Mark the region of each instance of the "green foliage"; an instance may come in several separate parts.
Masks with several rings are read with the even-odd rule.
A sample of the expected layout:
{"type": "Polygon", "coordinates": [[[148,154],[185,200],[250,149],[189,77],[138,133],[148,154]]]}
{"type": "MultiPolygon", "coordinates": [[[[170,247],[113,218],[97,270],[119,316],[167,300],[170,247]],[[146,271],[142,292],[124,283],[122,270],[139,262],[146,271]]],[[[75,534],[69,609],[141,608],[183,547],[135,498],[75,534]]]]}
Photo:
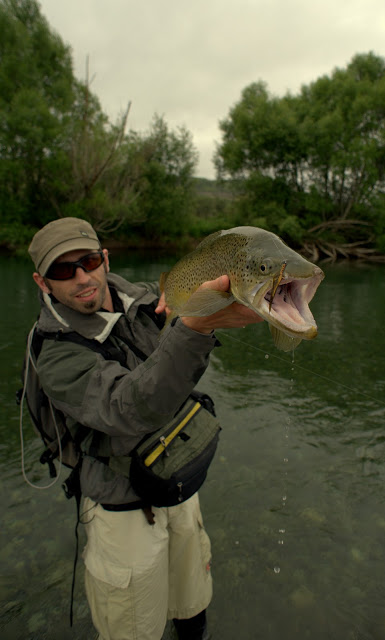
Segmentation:
{"type": "Polygon", "coordinates": [[[222,229],[227,229],[232,227],[236,225],[226,217],[204,218],[194,215],[191,218],[189,227],[188,232],[189,237],[200,240],[210,234],[222,229]]]}
{"type": "Polygon", "coordinates": [[[18,220],[14,220],[11,222],[7,222],[0,225],[0,247],[5,247],[15,253],[24,255],[26,252],[26,247],[29,246],[36,229],[31,227],[26,226],[18,220]]]}
{"type": "Polygon", "coordinates": [[[192,142],[191,135],[183,126],[174,131],[170,130],[164,118],[155,115],[151,124],[149,131],[142,135],[132,132],[129,137],[128,153],[132,164],[136,167],[137,175],[137,184],[136,188],[139,194],[133,209],[138,212],[136,225],[140,225],[146,237],[155,240],[161,238],[173,238],[185,235],[188,231],[192,211],[193,193],[193,185],[192,176],[197,160],[197,154],[192,142]]]}
{"type": "Polygon", "coordinates": [[[46,211],[53,208],[50,202],[51,187],[54,183],[58,162],[56,157],[61,156],[63,123],[69,115],[72,102],[72,65],[69,50],[50,30],[45,20],[40,14],[39,5],[33,0],[3,0],[0,4],[0,54],[2,63],[0,67],[0,211],[11,212],[28,223],[38,224],[44,219],[46,211]]]}
{"type": "MultiPolygon", "coordinates": [[[[53,218],[69,215],[87,218],[103,237],[108,233],[130,232],[133,226],[148,238],[177,237],[185,234],[192,208],[191,179],[197,160],[190,133],[183,127],[171,132],[163,118],[155,116],[149,132],[143,135],[125,132],[129,106],[115,124],[110,124],[97,99],[89,90],[88,73],[84,85],[73,77],[70,50],[50,28],[43,16],[36,0],[0,0],[0,205],[1,225],[26,225],[36,229],[53,218]]],[[[14,246],[12,233],[4,230],[0,242],[6,246],[14,246]]]]}
{"type": "Polygon", "coordinates": [[[283,176],[290,181],[295,173],[295,164],[301,156],[301,146],[298,134],[296,115],[289,97],[282,100],[270,96],[263,82],[250,84],[242,93],[241,101],[230,110],[230,114],[227,119],[220,122],[220,128],[223,133],[223,143],[217,150],[215,160],[218,176],[249,179],[256,171],[266,175],[283,176]]]}
{"type": "MultiPolygon", "coordinates": [[[[322,77],[308,86],[304,86],[298,96],[285,95],[282,99],[271,96],[262,82],[255,83],[244,89],[240,101],[230,111],[228,117],[220,122],[223,139],[214,160],[220,178],[242,179],[243,189],[241,208],[246,220],[257,219],[266,220],[270,229],[279,231],[297,243],[312,236],[312,227],[323,225],[327,242],[344,243],[364,241],[364,233],[356,240],[358,225],[344,222],[354,220],[373,222],[379,213],[377,202],[385,186],[385,60],[371,53],[356,55],[345,69],[335,69],[331,75],[322,77]],[[345,224],[329,226],[329,221],[340,221],[345,224]]],[[[369,244],[371,236],[367,232],[366,239],[369,244]]]]}
{"type": "Polygon", "coordinates": [[[279,224],[277,232],[282,238],[292,245],[301,246],[303,241],[304,235],[304,230],[301,226],[299,219],[296,216],[290,215],[284,217],[279,224]]]}
{"type": "Polygon", "coordinates": [[[370,198],[383,187],[385,151],[385,109],[384,105],[385,93],[385,62],[372,54],[356,56],[345,70],[336,69],[330,78],[322,77],[307,88],[303,88],[301,95],[298,99],[301,104],[301,119],[299,124],[306,144],[308,161],[311,173],[311,182],[325,198],[330,197],[334,204],[334,216],[347,217],[358,203],[370,204],[370,198]]]}
{"type": "Polygon", "coordinates": [[[102,237],[118,233],[120,239],[134,236],[156,244],[189,236],[198,238],[218,229],[245,224],[260,226],[276,232],[291,244],[307,249],[315,259],[323,253],[334,258],[337,254],[361,256],[385,249],[385,60],[371,53],[355,55],[345,69],[337,69],[302,88],[298,95],[272,96],[263,82],[254,82],[243,90],[239,101],[220,123],[222,140],[214,159],[220,182],[193,181],[198,156],[190,134],[184,126],[171,131],[164,118],[155,115],[146,133],[126,132],[129,107],[113,125],[102,111],[98,98],[90,92],[88,79],[82,84],[73,77],[71,51],[51,29],[41,13],[37,0],[0,0],[0,245],[14,248],[28,241],[34,229],[59,216],[71,215],[88,218],[102,237]]]}

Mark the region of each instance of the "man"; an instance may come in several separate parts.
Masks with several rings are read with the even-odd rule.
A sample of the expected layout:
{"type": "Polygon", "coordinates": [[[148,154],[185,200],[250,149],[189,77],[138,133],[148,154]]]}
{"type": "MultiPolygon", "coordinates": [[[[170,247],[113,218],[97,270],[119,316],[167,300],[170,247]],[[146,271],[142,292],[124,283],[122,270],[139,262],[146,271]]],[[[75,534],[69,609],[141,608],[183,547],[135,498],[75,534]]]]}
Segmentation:
{"type": "MultiPolygon", "coordinates": [[[[208,638],[205,612],[212,595],[210,543],[203,526],[197,493],[179,506],[153,509],[155,522],[151,527],[127,478],[112,471],[108,464],[108,457],[128,455],[143,437],[169,421],[191,392],[208,366],[209,356],[216,344],[214,328],[239,327],[263,320],[251,310],[236,303],[208,317],[198,318],[189,317],[179,318],[159,336],[160,327],[168,310],[156,284],[134,285],[109,272],[108,250],[102,248],[94,229],[86,221],[74,218],[63,218],[47,224],[33,238],[29,251],[36,268],[33,277],[39,288],[41,303],[38,329],[45,332],[76,332],[82,336],[102,343],[109,337],[124,355],[126,367],[116,359],[109,360],[83,345],[63,340],[45,340],[37,362],[38,373],[45,392],[55,407],[64,413],[70,431],[81,425],[90,428],[89,435],[82,443],[83,457],[80,480],[84,501],[82,510],[87,534],[87,544],[84,551],[86,592],[94,624],[101,640],[161,640],[167,618],[173,619],[179,640],[199,640],[208,638]]],[[[225,275],[214,281],[203,283],[202,287],[225,290],[229,287],[229,278],[225,275]]]]}

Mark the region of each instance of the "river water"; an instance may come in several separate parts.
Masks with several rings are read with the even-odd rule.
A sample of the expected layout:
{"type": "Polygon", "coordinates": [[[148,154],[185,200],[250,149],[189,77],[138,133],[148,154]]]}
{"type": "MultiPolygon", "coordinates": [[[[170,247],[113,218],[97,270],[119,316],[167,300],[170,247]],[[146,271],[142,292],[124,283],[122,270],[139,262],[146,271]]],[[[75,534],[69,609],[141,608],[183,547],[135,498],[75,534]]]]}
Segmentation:
{"type": "MultiPolygon", "coordinates": [[[[341,264],[325,267],[326,276],[311,305],[319,327],[319,336],[313,342],[302,342],[292,355],[275,350],[266,323],[240,330],[218,331],[222,346],[215,350],[208,370],[199,386],[213,395],[223,429],[217,454],[200,494],[204,519],[213,547],[214,599],[207,613],[214,640],[305,640],[382,640],[385,636],[385,497],[385,378],[384,355],[385,282],[383,265],[341,264]]],[[[59,484],[45,491],[29,487],[21,476],[19,418],[13,395],[20,385],[19,372],[24,350],[25,337],[39,310],[29,262],[1,257],[0,261],[1,285],[0,463],[2,486],[0,637],[4,640],[87,640],[94,637],[84,595],[82,563],[78,563],[73,629],[69,627],[69,600],[75,544],[75,505],[64,497],[59,484]]],[[[133,281],[154,279],[174,261],[170,257],[112,255],[112,269],[133,281]]],[[[39,484],[50,481],[39,463],[40,442],[25,423],[25,464],[28,477],[39,484]]],[[[171,639],[173,633],[167,628],[164,638],[171,639]]],[[[80,544],[84,544],[84,532],[80,530],[80,544]]]]}

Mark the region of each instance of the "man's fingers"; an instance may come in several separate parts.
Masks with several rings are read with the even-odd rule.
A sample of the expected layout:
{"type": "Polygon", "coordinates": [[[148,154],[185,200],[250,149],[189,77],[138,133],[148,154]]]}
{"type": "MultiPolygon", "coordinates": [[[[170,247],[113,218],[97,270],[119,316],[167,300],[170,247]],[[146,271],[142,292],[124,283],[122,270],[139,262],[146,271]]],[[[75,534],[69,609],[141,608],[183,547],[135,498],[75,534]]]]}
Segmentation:
{"type": "Polygon", "coordinates": [[[229,278],[227,275],[223,275],[218,278],[214,280],[205,282],[201,285],[200,285],[199,289],[208,289],[222,291],[228,291],[230,284],[229,278]]]}
{"type": "Polygon", "coordinates": [[[245,325],[264,321],[264,319],[260,316],[252,309],[236,302],[232,304],[234,309],[244,321],[245,325]]]}
{"type": "Polygon", "coordinates": [[[158,303],[158,304],[155,310],[156,313],[161,313],[166,310],[166,305],[165,296],[164,292],[163,292],[160,297],[158,303]]]}

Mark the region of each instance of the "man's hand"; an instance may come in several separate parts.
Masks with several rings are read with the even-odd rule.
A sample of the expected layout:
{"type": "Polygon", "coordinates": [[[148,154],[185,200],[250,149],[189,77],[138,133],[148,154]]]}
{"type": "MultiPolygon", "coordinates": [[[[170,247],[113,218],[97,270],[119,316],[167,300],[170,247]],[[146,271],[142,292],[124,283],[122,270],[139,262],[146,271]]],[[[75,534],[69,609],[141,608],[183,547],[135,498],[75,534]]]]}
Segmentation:
{"type": "MultiPolygon", "coordinates": [[[[227,307],[209,316],[198,317],[194,316],[185,316],[181,318],[182,322],[190,328],[198,332],[207,334],[211,333],[214,329],[223,328],[238,328],[264,321],[259,315],[250,308],[236,302],[227,307]]],[[[230,284],[229,279],[227,275],[223,275],[215,280],[206,282],[201,285],[198,289],[208,289],[222,291],[228,291],[230,284]]],[[[166,306],[164,293],[160,298],[156,312],[159,313],[165,311],[167,315],[170,311],[166,306]]]]}
{"type": "Polygon", "coordinates": [[[172,311],[167,307],[165,299],[165,294],[163,291],[159,299],[158,304],[155,310],[155,313],[159,314],[165,312],[167,316],[172,311]]]}

